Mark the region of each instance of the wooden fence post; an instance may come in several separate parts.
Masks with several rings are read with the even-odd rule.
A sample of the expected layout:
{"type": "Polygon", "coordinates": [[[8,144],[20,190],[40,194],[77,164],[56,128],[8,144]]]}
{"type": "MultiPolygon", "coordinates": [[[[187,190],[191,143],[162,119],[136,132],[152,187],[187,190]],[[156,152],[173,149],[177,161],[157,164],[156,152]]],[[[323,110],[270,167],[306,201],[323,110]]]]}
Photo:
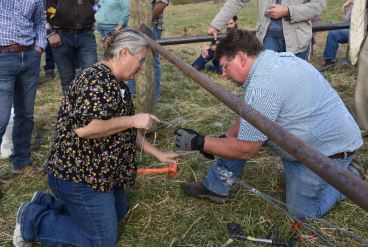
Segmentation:
{"type": "MultiPolygon", "coordinates": [[[[142,112],[154,114],[155,110],[155,89],[153,72],[153,67],[154,63],[153,56],[152,52],[148,52],[144,65],[136,76],[135,78],[136,92],[136,108],[137,112],[142,112]]],[[[131,15],[130,19],[130,26],[135,29],[138,29],[141,24],[144,24],[151,28],[152,22],[151,18],[152,14],[152,6],[150,0],[130,0],[130,11],[131,15]]]]}

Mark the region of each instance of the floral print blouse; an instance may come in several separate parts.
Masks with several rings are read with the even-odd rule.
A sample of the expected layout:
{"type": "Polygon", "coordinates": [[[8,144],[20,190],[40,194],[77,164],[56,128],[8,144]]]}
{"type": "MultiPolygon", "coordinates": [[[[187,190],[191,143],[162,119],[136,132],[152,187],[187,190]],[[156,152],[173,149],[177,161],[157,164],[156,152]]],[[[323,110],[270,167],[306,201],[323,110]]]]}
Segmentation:
{"type": "Polygon", "coordinates": [[[64,97],[58,115],[56,127],[56,131],[47,165],[50,172],[57,178],[85,184],[89,186],[94,190],[102,192],[110,191],[114,186],[123,187],[134,183],[136,176],[136,167],[134,159],[136,144],[136,129],[132,128],[104,138],[92,139],[80,138],[73,130],[83,127],[89,124],[93,119],[108,120],[114,117],[134,115],[134,109],[130,94],[127,85],[123,82],[118,82],[108,67],[103,64],[95,64],[80,74],[72,83],[64,97]]]}

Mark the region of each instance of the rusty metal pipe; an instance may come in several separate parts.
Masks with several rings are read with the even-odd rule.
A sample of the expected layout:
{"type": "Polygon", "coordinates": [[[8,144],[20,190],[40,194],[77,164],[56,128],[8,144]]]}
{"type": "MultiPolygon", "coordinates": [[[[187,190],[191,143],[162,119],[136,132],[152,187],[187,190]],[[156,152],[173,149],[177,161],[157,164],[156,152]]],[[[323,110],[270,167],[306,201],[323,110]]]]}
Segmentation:
{"type": "MultiPolygon", "coordinates": [[[[213,36],[211,35],[200,35],[196,36],[186,36],[180,37],[164,38],[157,41],[160,45],[170,45],[185,44],[203,42],[213,41],[213,36]]],[[[332,30],[342,29],[346,29],[350,27],[350,24],[346,22],[339,22],[341,23],[327,24],[322,24],[316,25],[312,27],[313,32],[327,31],[332,30]]],[[[224,37],[227,33],[223,33],[219,35],[219,39],[220,38],[224,37]]],[[[251,32],[255,33],[255,30],[248,30],[251,32]]]]}
{"type": "Polygon", "coordinates": [[[214,82],[207,76],[199,72],[163,47],[155,41],[146,36],[150,46],[154,50],[158,52],[171,63],[221,101],[237,114],[246,120],[266,135],[278,145],[321,177],[341,192],[366,211],[368,212],[368,185],[361,179],[344,170],[333,160],[325,156],[316,149],[311,146],[306,144],[292,134],[251,107],[240,98],[233,95],[227,91],[222,87],[214,82]]]}

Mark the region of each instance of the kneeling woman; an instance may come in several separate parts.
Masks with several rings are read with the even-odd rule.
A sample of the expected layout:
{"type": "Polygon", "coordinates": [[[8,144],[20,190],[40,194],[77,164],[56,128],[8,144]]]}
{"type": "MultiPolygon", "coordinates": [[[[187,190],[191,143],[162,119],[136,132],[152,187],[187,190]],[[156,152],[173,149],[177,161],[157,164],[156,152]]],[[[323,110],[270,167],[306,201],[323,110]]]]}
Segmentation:
{"type": "Polygon", "coordinates": [[[152,155],[162,162],[172,162],[179,155],[175,153],[160,151],[142,137],[137,129],[151,129],[158,118],[150,114],[135,114],[128,87],[122,80],[132,79],[141,67],[148,51],[148,46],[147,42],[142,34],[133,30],[122,30],[110,35],[106,41],[104,59],[101,63],[96,64],[85,70],[72,83],[65,95],[57,119],[56,134],[48,161],[48,182],[54,196],[46,193],[36,192],[30,203],[23,203],[19,209],[13,240],[15,246],[27,246],[33,241],[38,241],[47,246],[114,246],[118,239],[118,229],[119,221],[127,214],[127,196],[125,188],[133,183],[136,177],[136,165],[134,159],[136,148],[141,149],[145,152],[152,155]]]}

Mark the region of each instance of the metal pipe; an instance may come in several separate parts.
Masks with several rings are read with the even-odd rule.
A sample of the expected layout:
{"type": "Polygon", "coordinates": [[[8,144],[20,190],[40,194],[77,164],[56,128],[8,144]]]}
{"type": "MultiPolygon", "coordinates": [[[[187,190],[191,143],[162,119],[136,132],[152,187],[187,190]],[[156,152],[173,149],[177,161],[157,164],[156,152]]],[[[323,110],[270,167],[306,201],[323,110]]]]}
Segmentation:
{"type": "Polygon", "coordinates": [[[221,101],[237,114],[249,122],[286,151],[322,178],[341,192],[366,211],[368,212],[368,186],[364,181],[341,168],[336,161],[330,159],[311,146],[306,144],[292,134],[251,107],[240,98],[230,93],[218,84],[205,75],[199,72],[163,47],[155,41],[146,36],[149,44],[152,49],[160,54],[180,70],[221,101]]]}
{"type": "MultiPolygon", "coordinates": [[[[212,41],[214,40],[212,35],[198,35],[196,36],[186,36],[180,37],[164,38],[157,41],[160,45],[170,45],[185,44],[192,43],[205,42],[212,41]]],[[[332,30],[342,29],[346,29],[350,27],[350,24],[346,22],[339,22],[341,23],[327,24],[322,24],[316,25],[312,27],[313,32],[327,31],[332,30]]],[[[227,33],[223,33],[218,36],[220,38],[224,37],[227,33]]],[[[255,33],[255,30],[249,30],[250,32],[255,33]]]]}

